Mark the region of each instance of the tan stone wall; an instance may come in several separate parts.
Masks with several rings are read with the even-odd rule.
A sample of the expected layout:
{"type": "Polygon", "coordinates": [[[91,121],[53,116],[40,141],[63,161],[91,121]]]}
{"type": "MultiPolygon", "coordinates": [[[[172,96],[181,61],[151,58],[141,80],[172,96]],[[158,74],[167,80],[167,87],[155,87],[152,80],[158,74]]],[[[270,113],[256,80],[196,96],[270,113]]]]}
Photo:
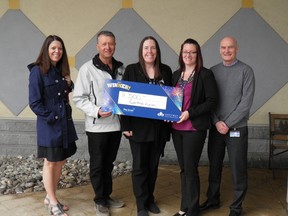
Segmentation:
{"type": "MultiPolygon", "coordinates": [[[[77,70],[75,67],[75,56],[80,49],[122,8],[132,8],[159,34],[176,53],[178,53],[180,45],[185,38],[192,37],[198,40],[201,45],[205,43],[216,31],[240,9],[244,7],[253,7],[278,34],[288,43],[288,30],[287,25],[288,15],[287,11],[288,5],[288,0],[242,0],[200,0],[103,0],[8,0],[0,0],[0,19],[7,10],[12,9],[20,9],[45,35],[54,34],[58,34],[64,39],[70,60],[72,74],[72,78],[75,82],[77,75],[77,70]]],[[[288,86],[287,84],[272,97],[258,110],[250,118],[250,124],[268,124],[268,112],[288,113],[288,102],[287,98],[288,86]]],[[[0,118],[6,118],[35,119],[35,115],[33,114],[28,106],[17,116],[13,115],[11,111],[0,101],[0,118]]],[[[83,119],[83,114],[73,106],[74,119],[79,120],[83,119]]]]}

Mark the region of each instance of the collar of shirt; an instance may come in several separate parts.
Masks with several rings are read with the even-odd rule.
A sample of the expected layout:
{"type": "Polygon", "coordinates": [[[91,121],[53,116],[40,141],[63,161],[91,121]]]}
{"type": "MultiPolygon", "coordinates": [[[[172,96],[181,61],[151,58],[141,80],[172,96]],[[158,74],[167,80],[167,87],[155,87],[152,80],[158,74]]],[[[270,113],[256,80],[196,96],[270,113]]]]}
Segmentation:
{"type": "Polygon", "coordinates": [[[223,63],[223,65],[227,67],[230,67],[234,65],[238,62],[238,59],[235,60],[235,61],[230,64],[225,64],[224,60],[223,63]]]}

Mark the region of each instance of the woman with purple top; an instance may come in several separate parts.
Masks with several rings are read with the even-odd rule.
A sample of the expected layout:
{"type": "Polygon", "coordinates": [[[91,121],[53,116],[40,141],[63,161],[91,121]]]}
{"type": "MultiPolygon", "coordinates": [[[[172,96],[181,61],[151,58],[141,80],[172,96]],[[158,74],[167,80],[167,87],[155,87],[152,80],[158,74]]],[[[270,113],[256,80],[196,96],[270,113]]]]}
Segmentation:
{"type": "Polygon", "coordinates": [[[179,121],[172,124],[172,137],[180,169],[181,187],[181,200],[180,211],[173,215],[176,216],[180,216],[184,215],[189,216],[195,216],[199,214],[199,205],[200,183],[198,169],[198,165],[207,134],[207,129],[209,129],[211,125],[211,111],[215,108],[217,100],[217,88],[215,79],[213,73],[209,70],[203,67],[203,61],[200,46],[196,40],[190,38],[185,40],[181,47],[179,58],[179,69],[173,73],[172,80],[172,85],[183,89],[183,98],[182,111],[179,121]]]}

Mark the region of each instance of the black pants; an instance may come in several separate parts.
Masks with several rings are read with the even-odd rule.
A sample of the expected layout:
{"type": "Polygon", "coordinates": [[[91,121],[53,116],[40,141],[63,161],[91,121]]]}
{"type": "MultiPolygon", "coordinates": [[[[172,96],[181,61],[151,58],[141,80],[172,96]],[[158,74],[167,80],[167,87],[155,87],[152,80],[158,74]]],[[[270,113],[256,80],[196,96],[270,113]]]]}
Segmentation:
{"type": "Polygon", "coordinates": [[[223,162],[225,154],[225,147],[227,147],[227,150],[232,173],[233,185],[233,189],[234,195],[232,204],[230,205],[230,209],[237,212],[242,212],[242,204],[248,187],[247,162],[248,138],[248,127],[237,128],[240,132],[240,137],[230,137],[229,132],[225,135],[220,134],[214,126],[210,131],[209,135],[208,148],[208,156],[210,165],[209,172],[209,185],[207,193],[208,200],[213,203],[220,203],[220,190],[222,171],[223,162]]]}
{"type": "Polygon", "coordinates": [[[136,199],[136,203],[138,211],[147,208],[149,204],[154,202],[154,197],[153,192],[154,194],[155,185],[157,177],[159,161],[162,150],[160,145],[153,142],[136,142],[132,140],[129,140],[133,159],[133,164],[132,179],[133,189],[134,195],[136,199]]]}
{"type": "Polygon", "coordinates": [[[180,210],[187,212],[186,216],[198,215],[199,211],[200,182],[198,170],[198,166],[199,162],[201,156],[207,133],[206,131],[199,131],[195,132],[187,131],[182,131],[172,130],[172,136],[174,145],[177,155],[179,165],[180,169],[181,187],[181,205],[180,210]]]}
{"type": "Polygon", "coordinates": [[[95,196],[94,201],[98,204],[106,205],[107,200],[112,192],[112,177],[111,173],[113,169],[113,162],[115,161],[119,147],[121,139],[121,131],[114,132],[110,132],[98,133],[86,132],[88,139],[88,147],[90,158],[90,177],[92,186],[94,190],[95,196]]]}

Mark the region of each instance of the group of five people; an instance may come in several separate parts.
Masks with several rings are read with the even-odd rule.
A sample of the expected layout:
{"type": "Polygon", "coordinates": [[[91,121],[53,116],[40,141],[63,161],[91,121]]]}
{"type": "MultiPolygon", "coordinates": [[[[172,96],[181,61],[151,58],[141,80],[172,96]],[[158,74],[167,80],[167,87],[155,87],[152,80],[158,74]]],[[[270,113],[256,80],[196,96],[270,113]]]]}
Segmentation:
{"type": "Polygon", "coordinates": [[[60,179],[62,166],[67,158],[75,154],[77,148],[75,142],[78,138],[73,123],[69,101],[69,94],[73,89],[73,101],[76,107],[83,111],[85,115],[85,129],[88,140],[88,148],[90,159],[90,178],[95,195],[94,199],[97,216],[110,216],[109,207],[120,208],[124,206],[124,202],[112,199],[112,178],[111,174],[121,140],[122,134],[129,140],[132,156],[132,178],[133,192],[136,200],[137,216],[148,216],[148,211],[156,214],[161,212],[155,201],[154,193],[160,157],[163,153],[166,142],[170,140],[171,133],[180,168],[181,188],[181,198],[180,211],[173,216],[196,216],[202,211],[212,208],[220,208],[220,190],[222,166],[225,153],[225,146],[227,148],[232,171],[234,196],[230,209],[230,216],[242,215],[242,205],[247,189],[247,158],[248,136],[247,122],[254,95],[255,83],[253,71],[251,67],[237,59],[238,45],[236,39],[232,37],[224,37],[220,43],[220,52],[223,62],[209,69],[204,67],[200,46],[196,40],[190,38],[184,41],[181,47],[179,57],[179,67],[173,74],[170,67],[161,62],[161,54],[159,44],[153,36],[147,36],[141,41],[138,53],[138,62],[124,67],[123,63],[113,58],[116,46],[116,40],[114,34],[109,31],[100,31],[97,36],[96,48],[98,52],[92,59],[81,66],[75,85],[71,80],[67,55],[63,40],[55,35],[48,36],[44,42],[37,60],[28,66],[30,71],[29,82],[29,104],[32,110],[37,116],[38,158],[44,158],[43,177],[44,186],[47,194],[44,200],[44,204],[54,216],[67,216],[68,206],[61,203],[56,196],[57,185],[60,179]],[[182,111],[178,122],[174,122],[129,116],[119,116],[101,109],[105,79],[116,79],[158,85],[164,85],[178,87],[183,90],[183,98],[182,111]],[[198,166],[208,130],[209,130],[208,153],[209,163],[209,186],[207,192],[207,201],[201,205],[199,204],[200,190],[200,182],[198,170],[198,166]]]}

